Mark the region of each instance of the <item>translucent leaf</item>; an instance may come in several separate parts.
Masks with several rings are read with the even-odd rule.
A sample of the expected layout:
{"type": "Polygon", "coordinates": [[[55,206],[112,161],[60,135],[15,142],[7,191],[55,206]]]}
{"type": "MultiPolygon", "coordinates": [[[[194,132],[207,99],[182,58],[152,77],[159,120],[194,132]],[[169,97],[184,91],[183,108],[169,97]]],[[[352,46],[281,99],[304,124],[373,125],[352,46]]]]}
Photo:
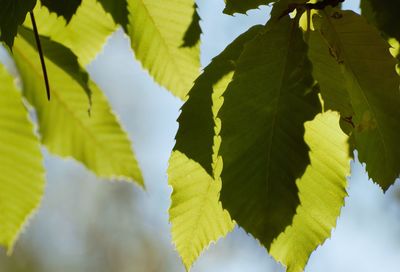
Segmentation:
{"type": "Polygon", "coordinates": [[[330,236],[332,230],[335,226],[346,196],[347,177],[350,172],[350,158],[347,151],[348,150],[347,137],[339,128],[339,114],[332,112],[327,112],[318,115],[315,119],[305,124],[305,140],[310,148],[310,155],[311,163],[308,167],[305,173],[297,182],[299,190],[300,204],[291,226],[287,227],[284,233],[280,234],[278,238],[274,241],[271,247],[270,253],[275,259],[288,267],[288,272],[302,272],[312,252],[330,236]]]}
{"type": "Polygon", "coordinates": [[[50,11],[55,13],[59,16],[63,16],[67,21],[71,21],[70,20],[80,5],[82,1],[83,0],[66,0],[68,1],[62,0],[40,0],[41,4],[47,7],[50,11]]]}
{"type": "Polygon", "coordinates": [[[307,47],[302,38],[302,32],[298,27],[298,21],[283,17],[278,24],[268,24],[263,34],[248,43],[239,59],[233,81],[224,94],[224,103],[219,115],[222,123],[221,136],[222,140],[220,154],[223,160],[221,200],[224,208],[228,210],[233,219],[248,232],[258,239],[268,248],[273,239],[279,235],[292,220],[299,202],[295,180],[302,176],[309,163],[308,147],[304,141],[304,122],[311,120],[322,110],[317,93],[311,90],[313,83],[311,72],[311,65],[307,58],[307,47]]]}
{"type": "Polygon", "coordinates": [[[193,87],[189,93],[189,97],[183,106],[181,114],[178,119],[179,127],[176,137],[176,142],[174,150],[178,150],[189,158],[197,162],[206,170],[209,175],[212,175],[212,150],[215,124],[212,112],[212,103],[213,85],[220,81],[226,75],[233,71],[236,66],[236,62],[243,50],[244,45],[255,37],[262,28],[261,26],[255,26],[240,36],[233,42],[205,68],[203,74],[197,78],[193,87]]]}
{"type": "Polygon", "coordinates": [[[22,24],[26,17],[27,13],[33,9],[36,3],[36,0],[0,0],[0,41],[4,41],[10,49],[12,48],[15,36],[17,35],[18,26],[22,24]]]}
{"type": "Polygon", "coordinates": [[[47,59],[47,66],[52,86],[52,98],[50,102],[46,100],[43,90],[42,75],[39,60],[35,49],[23,39],[19,38],[15,42],[14,58],[22,78],[24,87],[24,95],[36,109],[42,143],[53,153],[65,157],[72,157],[81,162],[100,177],[134,180],[143,185],[142,177],[137,163],[131,150],[131,143],[112,112],[105,97],[94,84],[89,85],[92,92],[92,112],[90,117],[87,112],[87,99],[81,85],[51,61],[51,59],[47,59]]]}
{"type": "Polygon", "coordinates": [[[226,8],[224,9],[224,13],[231,15],[235,13],[240,13],[245,14],[248,10],[252,9],[255,9],[262,5],[266,5],[273,2],[276,2],[276,0],[225,0],[226,4],[226,8]]]}
{"type": "Polygon", "coordinates": [[[318,33],[314,31],[310,33],[308,42],[309,46],[309,57],[313,66],[313,73],[314,79],[318,81],[322,97],[324,101],[324,106],[325,110],[334,110],[340,112],[343,117],[352,117],[353,111],[351,104],[350,99],[346,85],[345,77],[343,73],[341,65],[332,56],[333,52],[330,51],[324,38],[318,33]]]}
{"type": "MultiPolygon", "coordinates": [[[[234,225],[227,211],[223,210],[222,206],[219,200],[219,195],[221,188],[221,181],[219,177],[221,166],[221,159],[217,157],[218,150],[221,142],[219,135],[214,137],[213,155],[213,175],[211,176],[196,162],[188,158],[180,151],[174,150],[171,157],[168,173],[169,173],[169,183],[173,187],[172,202],[170,210],[170,219],[172,226],[172,238],[187,270],[189,270],[191,266],[205,248],[211,243],[223,237],[233,229],[234,225]]],[[[221,95],[229,83],[232,77],[232,72],[223,78],[214,86],[213,101],[213,117],[215,118],[222,104],[221,95]]],[[[216,118],[215,135],[220,131],[220,121],[216,118]]]]}
{"type": "Polygon", "coordinates": [[[4,67],[0,63],[0,155],[0,211],[0,244],[8,248],[10,254],[14,244],[23,227],[27,222],[29,218],[37,208],[41,200],[44,190],[45,176],[43,164],[43,158],[41,153],[39,140],[34,133],[33,126],[28,116],[28,113],[22,102],[20,92],[16,90],[13,79],[7,72],[4,67]]]}
{"type": "Polygon", "coordinates": [[[168,1],[150,0],[128,0],[129,21],[129,25],[128,29],[133,49],[136,57],[160,85],[164,86],[179,98],[185,99],[187,93],[193,85],[193,82],[199,73],[199,45],[190,48],[181,46],[185,34],[192,21],[192,17],[195,10],[194,0],[172,0],[168,1]]]}
{"type": "MultiPolygon", "coordinates": [[[[89,76],[87,72],[79,65],[77,57],[70,49],[66,47],[59,43],[53,41],[47,37],[40,36],[41,44],[43,51],[44,55],[49,59],[56,65],[61,69],[65,71],[70,76],[80,85],[87,95],[90,103],[91,97],[91,91],[89,87],[89,76]]],[[[37,48],[35,38],[33,33],[30,29],[23,27],[19,28],[19,33],[33,48],[37,48]]],[[[36,54],[39,54],[38,50],[36,54]]]]}
{"type": "Polygon", "coordinates": [[[398,142],[400,135],[400,94],[399,90],[400,78],[395,71],[396,61],[390,54],[388,43],[382,38],[377,30],[366,22],[364,18],[351,11],[344,11],[332,10],[320,16],[314,16],[314,23],[327,41],[331,55],[343,68],[346,85],[354,112],[352,119],[355,127],[353,133],[355,147],[358,151],[360,161],[365,163],[369,176],[386,191],[394,182],[400,172],[400,146],[398,142]]]}
{"type": "Polygon", "coordinates": [[[215,118],[222,104],[221,96],[231,80],[236,61],[243,49],[244,44],[255,37],[262,27],[256,26],[243,34],[230,45],[206,67],[203,73],[196,81],[182,110],[179,120],[180,126],[176,138],[176,144],[170,160],[169,171],[169,182],[173,189],[172,202],[170,212],[170,220],[172,224],[172,237],[174,242],[186,268],[189,269],[192,264],[203,250],[212,242],[225,235],[233,228],[233,224],[227,212],[223,210],[219,201],[219,194],[221,187],[221,182],[219,178],[220,170],[220,160],[216,157],[221,142],[218,134],[220,130],[220,120],[215,118]],[[202,163],[206,165],[208,174],[205,169],[202,163]]]}
{"type": "MultiPolygon", "coordinates": [[[[100,3],[95,0],[83,0],[81,5],[66,27],[65,19],[58,17],[54,14],[49,12],[47,8],[37,5],[34,11],[36,20],[40,34],[49,37],[53,40],[62,44],[71,49],[76,56],[77,56],[80,63],[84,67],[92,61],[102,49],[108,37],[116,30],[116,26],[109,14],[104,11],[100,3]]],[[[31,29],[30,21],[25,24],[31,29]]]]}
{"type": "Polygon", "coordinates": [[[116,23],[122,26],[127,33],[128,19],[128,17],[127,0],[97,0],[100,2],[106,12],[107,11],[113,18],[115,23],[116,23]]]}

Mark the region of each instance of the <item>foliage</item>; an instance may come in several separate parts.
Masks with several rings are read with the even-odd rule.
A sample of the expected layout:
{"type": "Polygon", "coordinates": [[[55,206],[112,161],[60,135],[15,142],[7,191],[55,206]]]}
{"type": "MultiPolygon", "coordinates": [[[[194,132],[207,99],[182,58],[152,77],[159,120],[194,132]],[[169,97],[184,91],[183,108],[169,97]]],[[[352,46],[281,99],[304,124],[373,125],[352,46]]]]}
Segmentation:
{"type": "Polygon", "coordinates": [[[173,241],[187,271],[209,244],[226,235],[238,224],[261,243],[275,259],[285,265],[292,272],[303,271],[311,253],[329,237],[343,206],[352,154],[357,149],[360,160],[365,163],[370,177],[386,191],[400,174],[400,147],[397,143],[400,135],[400,79],[396,71],[396,54],[389,44],[399,44],[397,1],[361,0],[362,15],[340,9],[341,0],[305,1],[307,0],[253,1],[226,0],[226,14],[244,13],[261,5],[273,4],[270,20],[263,26],[254,26],[237,38],[200,73],[200,18],[195,0],[124,0],[40,1],[0,0],[0,40],[5,43],[16,64],[22,83],[22,93],[14,85],[12,76],[0,66],[0,146],[2,175],[0,179],[0,244],[11,250],[21,228],[39,204],[44,189],[44,172],[40,147],[42,143],[52,154],[76,159],[101,178],[130,180],[145,185],[128,138],[101,91],[90,78],[84,67],[95,58],[110,34],[120,25],[129,37],[136,57],[155,80],[185,102],[178,120],[179,126],[168,169],[169,183],[173,188],[171,207],[169,211],[173,241]],[[43,79],[47,71],[52,100],[46,101],[43,79]],[[37,131],[28,114],[30,107],[37,118],[37,131]],[[39,55],[45,59],[46,67],[39,61],[39,55]],[[30,21],[36,18],[37,27],[30,21]]]}

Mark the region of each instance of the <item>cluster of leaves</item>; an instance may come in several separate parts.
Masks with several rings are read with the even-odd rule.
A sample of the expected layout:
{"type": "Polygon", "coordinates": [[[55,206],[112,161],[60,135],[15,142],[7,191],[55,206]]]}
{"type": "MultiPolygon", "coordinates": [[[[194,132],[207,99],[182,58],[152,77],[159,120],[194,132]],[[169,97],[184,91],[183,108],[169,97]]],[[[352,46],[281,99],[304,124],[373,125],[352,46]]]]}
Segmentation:
{"type": "Polygon", "coordinates": [[[121,1],[95,0],[70,1],[0,0],[0,38],[8,48],[17,68],[22,83],[16,85],[12,76],[0,63],[0,131],[1,176],[0,181],[0,244],[5,246],[11,251],[21,228],[40,203],[45,188],[45,171],[43,165],[43,156],[40,149],[43,144],[51,153],[64,157],[71,157],[82,163],[99,177],[109,179],[131,180],[142,186],[143,180],[138,164],[132,151],[132,144],[111,109],[105,96],[90,78],[84,67],[93,60],[108,38],[120,24],[130,38],[136,56],[155,79],[161,84],[183,99],[199,72],[199,30],[191,25],[196,9],[193,1],[171,1],[167,4],[138,0],[121,1]],[[174,7],[173,14],[180,24],[175,23],[165,16],[158,16],[170,6],[174,7]],[[52,98],[47,102],[43,73],[47,71],[52,98]],[[31,17],[40,33],[40,47],[34,34],[35,29],[31,17]],[[47,69],[43,70],[39,54],[42,50],[47,69]],[[37,121],[37,126],[30,116],[34,116],[37,121]],[[190,35],[185,35],[191,26],[190,35]],[[193,36],[197,30],[197,38],[193,36]],[[190,45],[182,46],[184,42],[190,45]],[[22,86],[22,92],[17,85],[22,86]]]}
{"type": "Polygon", "coordinates": [[[199,74],[199,45],[201,30],[195,0],[154,1],[150,0],[76,0],[70,1],[0,0],[0,38],[9,48],[22,80],[22,92],[18,91],[12,76],[0,66],[0,137],[1,169],[3,174],[0,178],[0,243],[11,249],[22,226],[38,205],[44,189],[44,173],[40,144],[56,155],[75,158],[100,177],[135,180],[141,186],[143,181],[128,138],[112,112],[105,97],[83,68],[94,58],[110,34],[120,25],[129,37],[136,57],[159,84],[186,101],[178,120],[179,127],[168,170],[169,182],[173,189],[170,217],[173,240],[187,270],[210,243],[227,234],[237,224],[261,242],[274,258],[288,267],[288,271],[303,271],[311,252],[328,238],[343,205],[353,150],[358,151],[360,161],[366,163],[369,176],[386,191],[400,174],[400,147],[397,143],[400,133],[400,78],[396,71],[396,59],[390,54],[388,40],[395,44],[400,39],[396,1],[362,0],[362,16],[350,11],[342,11],[338,5],[341,1],[324,0],[314,4],[304,0],[226,0],[225,14],[244,13],[261,5],[274,4],[268,24],[254,26],[237,38],[199,74]],[[42,65],[38,56],[41,48],[46,60],[52,95],[50,103],[45,98],[42,65]],[[37,46],[32,25],[25,17],[29,13],[37,22],[41,46],[37,46]],[[28,114],[29,105],[35,110],[38,126],[37,132],[28,114]]]}

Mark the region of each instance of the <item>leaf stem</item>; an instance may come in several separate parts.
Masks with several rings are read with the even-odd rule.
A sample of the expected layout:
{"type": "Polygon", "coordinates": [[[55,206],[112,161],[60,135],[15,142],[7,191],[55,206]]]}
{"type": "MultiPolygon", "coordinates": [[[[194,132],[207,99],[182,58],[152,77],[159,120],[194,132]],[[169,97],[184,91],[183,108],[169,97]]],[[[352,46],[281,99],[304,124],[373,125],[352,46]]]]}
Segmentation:
{"type": "Polygon", "coordinates": [[[35,19],[33,11],[30,11],[30,16],[33,28],[33,30],[36,41],[37,48],[38,50],[41,63],[45,84],[47,96],[47,98],[50,102],[50,87],[47,72],[44,56],[40,40],[40,38],[35,19]]]}

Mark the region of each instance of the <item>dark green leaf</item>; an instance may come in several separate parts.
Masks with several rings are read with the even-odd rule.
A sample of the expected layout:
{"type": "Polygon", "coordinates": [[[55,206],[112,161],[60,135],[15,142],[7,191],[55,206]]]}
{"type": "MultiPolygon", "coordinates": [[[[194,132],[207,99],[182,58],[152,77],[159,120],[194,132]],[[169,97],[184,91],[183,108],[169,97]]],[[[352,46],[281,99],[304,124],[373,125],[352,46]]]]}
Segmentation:
{"type": "Polygon", "coordinates": [[[36,4],[36,0],[0,0],[0,41],[4,41],[11,50],[14,42],[14,39],[17,34],[18,26],[21,25],[24,21],[28,12],[32,10],[36,4]]]}
{"type": "Polygon", "coordinates": [[[113,18],[115,23],[119,24],[124,28],[125,32],[127,32],[128,20],[128,10],[127,6],[128,6],[127,0],[98,0],[101,4],[106,12],[108,12],[113,18]]]}
{"type": "Polygon", "coordinates": [[[234,220],[247,231],[260,240],[264,246],[269,247],[271,242],[291,223],[299,202],[296,180],[302,176],[310,161],[308,153],[309,149],[304,140],[304,123],[312,119],[322,109],[316,92],[312,90],[313,81],[310,63],[307,58],[307,46],[303,40],[302,32],[298,27],[298,21],[285,17],[277,24],[268,24],[265,32],[247,44],[239,59],[234,77],[224,96],[224,103],[219,115],[222,125],[220,136],[222,141],[220,151],[223,160],[221,200],[224,208],[228,210],[234,220]]]}
{"type": "Polygon", "coordinates": [[[224,10],[224,13],[231,15],[235,13],[240,13],[245,14],[248,10],[253,9],[255,9],[262,5],[266,5],[273,2],[276,2],[276,0],[226,0],[226,6],[224,10]]]}
{"type": "Polygon", "coordinates": [[[366,17],[370,23],[374,24],[384,33],[389,37],[393,37],[400,41],[400,18],[399,14],[400,8],[400,1],[388,0],[361,0],[362,15],[366,17]]]}
{"type": "Polygon", "coordinates": [[[183,105],[181,114],[178,120],[179,124],[179,129],[176,136],[176,144],[174,149],[184,154],[189,158],[197,162],[212,176],[212,151],[214,132],[214,120],[212,110],[212,101],[213,85],[230,72],[234,71],[236,66],[235,63],[239,57],[243,49],[244,45],[255,37],[262,27],[260,26],[255,26],[240,36],[222,52],[219,56],[215,57],[209,65],[205,69],[203,73],[195,82],[194,87],[190,90],[187,102],[183,105]]]}
{"type": "Polygon", "coordinates": [[[183,43],[182,47],[192,47],[198,44],[200,40],[200,37],[202,32],[200,24],[200,20],[201,20],[197,10],[197,4],[195,4],[194,7],[194,11],[192,21],[187,30],[183,38],[183,43]]]}
{"type": "Polygon", "coordinates": [[[398,142],[400,135],[400,94],[399,90],[400,78],[395,72],[396,60],[389,54],[389,45],[375,28],[368,24],[364,18],[351,11],[333,10],[314,17],[314,24],[327,42],[327,48],[331,53],[331,57],[341,66],[354,113],[352,120],[354,127],[352,136],[361,162],[365,162],[369,176],[386,191],[393,183],[400,173],[400,146],[398,142]]]}
{"type": "Polygon", "coordinates": [[[346,118],[351,116],[352,118],[353,112],[348,91],[346,87],[344,74],[343,74],[341,65],[336,61],[332,55],[334,53],[329,50],[329,48],[321,35],[317,32],[311,32],[309,40],[309,57],[313,65],[313,73],[314,79],[318,81],[322,97],[324,101],[324,106],[325,110],[334,110],[340,112],[342,117],[346,118]]]}
{"type": "Polygon", "coordinates": [[[50,11],[55,13],[59,16],[61,16],[65,18],[67,22],[69,22],[74,14],[75,14],[78,8],[81,4],[82,0],[41,0],[42,5],[46,6],[50,11]]]}

